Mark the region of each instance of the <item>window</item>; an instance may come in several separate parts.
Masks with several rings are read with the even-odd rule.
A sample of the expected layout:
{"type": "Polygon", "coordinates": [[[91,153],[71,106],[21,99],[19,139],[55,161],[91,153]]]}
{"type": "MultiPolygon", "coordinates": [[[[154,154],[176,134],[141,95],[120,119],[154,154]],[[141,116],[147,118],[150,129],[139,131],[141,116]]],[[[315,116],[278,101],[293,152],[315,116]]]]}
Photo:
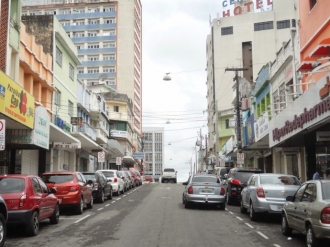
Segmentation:
{"type": "Polygon", "coordinates": [[[99,69],[97,68],[88,68],[88,73],[99,73],[99,69]]]}
{"type": "Polygon", "coordinates": [[[35,193],[42,193],[42,191],[38,181],[37,178],[34,177],[32,180],[33,189],[35,193]]]}
{"type": "Polygon", "coordinates": [[[70,22],[61,22],[61,25],[64,26],[70,26],[70,22]]]}
{"type": "Polygon", "coordinates": [[[84,44],[76,44],[76,46],[78,50],[83,49],[84,49],[84,44]]]}
{"type": "Polygon", "coordinates": [[[259,31],[272,29],[274,28],[273,25],[273,21],[267,21],[269,22],[264,22],[254,23],[254,31],[259,31]]]}
{"type": "Polygon", "coordinates": [[[103,55],[103,60],[115,60],[115,55],[103,55]]]}
{"type": "Polygon", "coordinates": [[[85,21],[81,20],[83,21],[78,21],[77,20],[76,25],[85,25],[85,21]]]}
{"type": "Polygon", "coordinates": [[[83,32],[73,32],[73,37],[77,38],[80,37],[84,37],[85,35],[85,33],[83,32]]]}
{"type": "Polygon", "coordinates": [[[314,6],[317,4],[317,0],[309,0],[310,2],[310,10],[314,8],[314,6]]]}
{"type": "Polygon", "coordinates": [[[88,24],[92,25],[95,24],[99,24],[100,23],[99,19],[92,19],[94,20],[90,20],[89,19],[88,24]]]}
{"type": "Polygon", "coordinates": [[[115,85],[115,81],[113,80],[106,80],[106,82],[105,80],[106,84],[110,86],[111,85],[115,85]]]}
{"type": "Polygon", "coordinates": [[[313,202],[316,198],[316,188],[315,184],[311,183],[309,184],[308,184],[306,189],[305,190],[303,194],[302,201],[309,202],[313,202]]]}
{"type": "Polygon", "coordinates": [[[79,74],[83,74],[84,73],[84,69],[79,69],[78,72],[79,74]]]}
{"type": "Polygon", "coordinates": [[[70,62],[69,65],[69,76],[73,81],[74,79],[74,68],[72,64],[70,62]]]}
{"type": "Polygon", "coordinates": [[[48,195],[48,190],[49,192],[47,185],[39,178],[37,178],[38,182],[39,182],[40,186],[42,189],[43,193],[47,193],[48,195]]]}
{"type": "Polygon", "coordinates": [[[115,106],[113,107],[114,111],[115,112],[119,112],[119,106],[115,106]]]}
{"type": "Polygon", "coordinates": [[[87,35],[89,37],[94,37],[98,36],[97,33],[98,32],[88,32],[87,35]]]}
{"type": "Polygon", "coordinates": [[[227,119],[225,120],[226,128],[227,129],[229,129],[229,119],[227,119]]]}
{"type": "Polygon", "coordinates": [[[114,73],[115,72],[115,68],[111,67],[112,68],[106,67],[103,68],[103,73],[114,73]]]}
{"type": "Polygon", "coordinates": [[[61,50],[57,47],[56,48],[56,61],[61,67],[62,65],[62,54],[61,50]]]}
{"type": "Polygon", "coordinates": [[[229,27],[222,27],[221,30],[221,35],[228,35],[233,34],[233,27],[231,26],[229,27]]]}
{"type": "Polygon", "coordinates": [[[296,20],[294,19],[291,20],[292,26],[292,27],[296,27],[296,20]]]}
{"type": "Polygon", "coordinates": [[[88,61],[98,61],[99,59],[99,57],[97,56],[88,56],[88,61]]]}
{"type": "Polygon", "coordinates": [[[104,8],[103,11],[104,12],[114,12],[115,11],[115,7],[106,7],[108,8],[104,8]]]}
{"type": "Polygon", "coordinates": [[[114,36],[115,35],[115,31],[105,30],[103,32],[103,36],[114,36]]]}
{"type": "Polygon", "coordinates": [[[71,116],[73,116],[73,104],[69,99],[68,104],[68,114],[71,116]]]}
{"type": "Polygon", "coordinates": [[[54,92],[54,104],[58,106],[60,106],[61,98],[61,93],[57,88],[54,92]]]}
{"type": "Polygon", "coordinates": [[[108,20],[104,20],[104,24],[110,24],[115,23],[115,20],[113,19],[106,19],[108,20]]]}
{"type": "Polygon", "coordinates": [[[294,201],[296,202],[300,202],[302,198],[303,193],[306,187],[306,184],[302,186],[301,185],[300,190],[299,188],[295,195],[294,201]]]}
{"type": "Polygon", "coordinates": [[[285,20],[281,21],[277,21],[277,29],[281,29],[290,28],[290,20],[285,20]]]}
{"type": "Polygon", "coordinates": [[[88,47],[90,49],[98,49],[99,48],[99,44],[89,44],[88,47]]]}
{"type": "Polygon", "coordinates": [[[115,47],[115,43],[103,43],[103,48],[114,48],[115,47]]]}

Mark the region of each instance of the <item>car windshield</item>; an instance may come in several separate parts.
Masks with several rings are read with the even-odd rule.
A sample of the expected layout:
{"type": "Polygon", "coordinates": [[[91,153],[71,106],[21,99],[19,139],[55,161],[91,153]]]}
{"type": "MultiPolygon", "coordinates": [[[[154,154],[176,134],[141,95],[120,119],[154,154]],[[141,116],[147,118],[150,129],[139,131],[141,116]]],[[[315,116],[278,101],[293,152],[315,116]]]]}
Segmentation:
{"type": "Polygon", "coordinates": [[[88,174],[83,174],[87,181],[90,180],[94,181],[95,183],[96,181],[96,175],[92,173],[88,174]]]}
{"type": "Polygon", "coordinates": [[[44,182],[47,183],[57,184],[69,182],[73,180],[74,178],[75,177],[71,174],[50,174],[48,175],[44,175],[41,177],[44,182]]]}
{"type": "Polygon", "coordinates": [[[195,176],[192,178],[192,182],[203,183],[220,183],[219,179],[217,177],[213,176],[195,176]]]}
{"type": "Polygon", "coordinates": [[[113,171],[103,171],[102,173],[107,177],[114,177],[115,176],[113,171]]]}
{"type": "Polygon", "coordinates": [[[289,176],[268,175],[266,176],[260,176],[260,183],[264,185],[266,184],[273,185],[300,185],[300,184],[299,180],[295,177],[289,176]]]}
{"type": "Polygon", "coordinates": [[[0,178],[0,194],[12,193],[21,192],[25,189],[25,183],[23,178],[0,178]]]}
{"type": "Polygon", "coordinates": [[[330,183],[328,182],[326,183],[322,183],[322,189],[323,199],[325,200],[330,199],[330,183]]]}
{"type": "Polygon", "coordinates": [[[175,172],[175,169],[174,169],[166,168],[168,169],[164,169],[164,172],[175,172]]]}
{"type": "Polygon", "coordinates": [[[234,174],[234,178],[239,180],[244,183],[248,181],[253,174],[255,174],[255,173],[251,171],[252,172],[246,171],[238,171],[234,174]]]}

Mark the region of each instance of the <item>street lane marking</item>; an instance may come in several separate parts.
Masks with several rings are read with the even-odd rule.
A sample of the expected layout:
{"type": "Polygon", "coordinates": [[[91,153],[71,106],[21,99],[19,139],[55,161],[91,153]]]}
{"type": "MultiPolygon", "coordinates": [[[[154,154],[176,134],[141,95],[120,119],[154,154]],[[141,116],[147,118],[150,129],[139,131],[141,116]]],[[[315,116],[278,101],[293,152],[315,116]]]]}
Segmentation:
{"type": "Polygon", "coordinates": [[[121,199],[122,198],[118,198],[116,199],[117,201],[121,199]]]}
{"type": "Polygon", "coordinates": [[[115,203],[117,201],[112,201],[112,203],[115,203]]]}
{"type": "Polygon", "coordinates": [[[247,226],[253,229],[254,229],[254,227],[248,223],[245,223],[247,226]]]}
{"type": "Polygon", "coordinates": [[[237,219],[241,221],[243,221],[240,217],[236,216],[237,219]]]}
{"type": "Polygon", "coordinates": [[[107,205],[104,206],[107,207],[111,204],[107,204],[107,205]]]}
{"type": "Polygon", "coordinates": [[[91,215],[86,215],[86,216],[74,222],[74,223],[78,223],[83,220],[90,216],[91,215]]]}
{"type": "Polygon", "coordinates": [[[103,209],[104,208],[100,208],[96,211],[99,211],[103,209]]]}
{"type": "Polygon", "coordinates": [[[126,195],[123,195],[124,198],[126,195]]]}
{"type": "Polygon", "coordinates": [[[276,247],[282,247],[280,245],[274,244],[272,245],[276,247]]]}
{"type": "Polygon", "coordinates": [[[225,208],[226,211],[229,211],[227,210],[229,209],[225,208]]]}
{"type": "Polygon", "coordinates": [[[231,214],[235,214],[233,212],[229,211],[227,211],[231,214]]]}
{"type": "Polygon", "coordinates": [[[265,235],[262,233],[258,231],[256,232],[265,239],[268,240],[269,238],[265,235]]]}

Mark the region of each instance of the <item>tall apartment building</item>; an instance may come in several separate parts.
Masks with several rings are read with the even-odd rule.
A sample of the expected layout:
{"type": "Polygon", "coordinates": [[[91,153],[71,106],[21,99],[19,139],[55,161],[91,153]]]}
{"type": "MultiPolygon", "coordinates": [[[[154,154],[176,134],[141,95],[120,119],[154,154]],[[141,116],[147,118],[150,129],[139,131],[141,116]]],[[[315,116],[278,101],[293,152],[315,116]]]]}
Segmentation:
{"type": "MultiPolygon", "coordinates": [[[[115,1],[105,0],[37,0],[33,1],[27,0],[22,0],[23,10],[21,15],[42,15],[46,14],[53,15],[59,20],[63,27],[78,49],[78,57],[82,64],[78,68],[78,79],[82,81],[88,86],[90,90],[96,93],[103,92],[109,92],[115,90],[120,93],[127,94],[133,101],[134,120],[133,122],[134,130],[140,135],[142,131],[142,6],[140,0],[119,0],[115,1]]],[[[113,110],[114,109],[110,109],[110,115],[113,110]]]]}
{"type": "Polygon", "coordinates": [[[157,179],[161,174],[163,169],[164,161],[164,127],[143,127],[143,144],[144,142],[143,150],[145,154],[144,167],[144,175],[153,175],[153,177],[157,179]]]}
{"type": "Polygon", "coordinates": [[[216,18],[212,20],[211,34],[206,38],[207,76],[208,120],[209,131],[210,135],[209,140],[209,147],[215,150],[217,141],[220,151],[223,145],[234,133],[228,130],[230,124],[220,124],[224,121],[228,121],[235,116],[234,111],[223,119],[222,112],[227,112],[233,108],[233,101],[235,97],[235,92],[233,93],[234,84],[233,80],[235,73],[231,71],[225,71],[225,69],[234,67],[239,68],[244,67],[249,69],[243,72],[239,72],[239,76],[245,78],[250,82],[252,87],[260,70],[265,64],[274,60],[277,52],[292,36],[292,30],[296,29],[298,21],[298,8],[297,0],[287,0],[263,1],[268,6],[258,6],[258,1],[244,0],[245,1],[235,2],[235,10],[230,17],[231,13],[229,9],[220,14],[225,18],[216,18]],[[217,102],[217,106],[218,114],[214,114],[214,103],[217,102]]]}

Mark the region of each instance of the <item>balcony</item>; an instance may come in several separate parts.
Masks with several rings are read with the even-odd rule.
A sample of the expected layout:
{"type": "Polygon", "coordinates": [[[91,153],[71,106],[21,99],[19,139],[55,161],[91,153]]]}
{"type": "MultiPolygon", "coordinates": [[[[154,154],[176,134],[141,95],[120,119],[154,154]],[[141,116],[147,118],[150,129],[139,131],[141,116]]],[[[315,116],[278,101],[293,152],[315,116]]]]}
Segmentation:
{"type": "Polygon", "coordinates": [[[128,114],[129,113],[121,112],[111,112],[111,120],[125,121],[129,121],[128,114]]]}
{"type": "Polygon", "coordinates": [[[111,136],[117,139],[118,138],[122,138],[127,140],[132,143],[132,135],[127,131],[115,130],[111,130],[111,136]]]}
{"type": "Polygon", "coordinates": [[[78,31],[95,30],[102,30],[115,29],[116,27],[116,23],[102,24],[92,24],[80,25],[76,25],[74,22],[73,25],[69,26],[65,26],[63,27],[65,31],[69,32],[70,31],[78,31]]]}
{"type": "Polygon", "coordinates": [[[97,48],[95,49],[78,49],[78,55],[93,54],[98,54],[105,53],[103,54],[110,53],[114,53],[116,52],[116,48],[97,48]]]}
{"type": "Polygon", "coordinates": [[[56,14],[56,18],[61,21],[63,20],[80,19],[90,19],[104,17],[116,17],[116,12],[114,11],[110,12],[101,12],[83,13],[79,13],[61,14],[56,14]]]}
{"type": "Polygon", "coordinates": [[[100,144],[106,144],[108,141],[107,133],[102,129],[95,129],[96,131],[96,142],[100,144]]]}
{"type": "Polygon", "coordinates": [[[88,123],[84,123],[80,126],[77,126],[76,131],[77,129],[77,132],[83,133],[85,135],[89,137],[93,140],[96,141],[96,132],[88,123]]]}
{"type": "Polygon", "coordinates": [[[116,39],[116,35],[112,35],[110,36],[102,36],[86,37],[71,37],[73,42],[76,43],[83,43],[88,42],[86,43],[94,42],[98,42],[111,41],[115,41],[116,39]]]}

